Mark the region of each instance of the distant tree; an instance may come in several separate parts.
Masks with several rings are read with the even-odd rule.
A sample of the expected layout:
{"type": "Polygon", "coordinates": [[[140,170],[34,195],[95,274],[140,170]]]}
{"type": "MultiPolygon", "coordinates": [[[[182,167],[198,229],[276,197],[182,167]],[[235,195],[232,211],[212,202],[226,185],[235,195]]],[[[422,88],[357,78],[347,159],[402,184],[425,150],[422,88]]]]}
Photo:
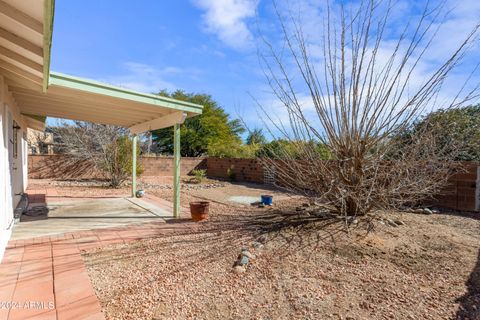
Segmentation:
{"type": "MultiPolygon", "coordinates": [[[[230,119],[229,115],[210,95],[204,94],[186,93],[180,89],[171,94],[164,90],[157,93],[163,96],[199,104],[204,106],[202,115],[186,119],[181,126],[181,150],[180,152],[182,156],[194,157],[204,155],[221,147],[233,148],[241,145],[241,141],[240,136],[245,130],[238,119],[230,119]]],[[[163,129],[152,131],[152,136],[154,141],[157,146],[157,152],[173,154],[173,128],[163,129]]]]}
{"type": "Polygon", "coordinates": [[[419,133],[427,131],[431,131],[436,141],[437,154],[442,154],[455,155],[454,159],[462,161],[480,161],[480,104],[458,108],[454,108],[446,110],[439,110],[431,113],[419,121],[415,122],[408,131],[407,131],[400,137],[401,141],[401,146],[412,143],[412,139],[419,133]]]}
{"type": "Polygon", "coordinates": [[[300,151],[307,149],[316,154],[318,159],[326,160],[331,159],[331,155],[328,148],[323,144],[317,142],[311,141],[306,142],[301,140],[295,141],[291,141],[284,139],[277,139],[264,144],[257,150],[255,155],[260,158],[283,159],[301,159],[305,155],[300,151]]]}
{"type": "Polygon", "coordinates": [[[246,142],[247,145],[261,145],[266,143],[267,141],[262,131],[263,130],[259,128],[255,128],[255,129],[251,131],[247,137],[246,142]]]}

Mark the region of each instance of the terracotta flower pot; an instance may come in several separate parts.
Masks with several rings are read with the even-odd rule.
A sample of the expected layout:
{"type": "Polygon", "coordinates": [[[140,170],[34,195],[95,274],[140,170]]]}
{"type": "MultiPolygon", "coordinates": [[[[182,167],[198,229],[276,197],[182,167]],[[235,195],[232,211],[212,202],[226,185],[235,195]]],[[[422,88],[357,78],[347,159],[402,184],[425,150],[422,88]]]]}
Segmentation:
{"type": "Polygon", "coordinates": [[[193,222],[194,221],[200,221],[208,219],[209,206],[209,202],[207,201],[197,201],[195,202],[191,202],[190,205],[190,210],[193,222]]]}

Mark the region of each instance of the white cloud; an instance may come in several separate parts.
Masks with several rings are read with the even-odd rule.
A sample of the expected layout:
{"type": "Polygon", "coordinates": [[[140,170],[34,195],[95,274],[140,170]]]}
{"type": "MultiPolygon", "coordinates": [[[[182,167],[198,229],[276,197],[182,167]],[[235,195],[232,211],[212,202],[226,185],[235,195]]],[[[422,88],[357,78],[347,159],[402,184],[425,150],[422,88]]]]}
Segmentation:
{"type": "Polygon", "coordinates": [[[247,20],[255,16],[256,9],[258,4],[258,0],[192,0],[197,7],[205,11],[202,17],[205,28],[207,32],[215,34],[219,39],[227,45],[235,49],[241,50],[251,47],[253,43],[253,36],[247,24],[247,20]]]}
{"type": "Polygon", "coordinates": [[[172,90],[177,89],[174,83],[173,83],[165,78],[181,75],[185,75],[190,77],[194,76],[199,72],[196,70],[185,70],[175,67],[170,66],[159,68],[145,64],[133,62],[127,62],[123,64],[124,72],[117,75],[114,75],[102,78],[100,81],[112,84],[118,86],[142,92],[149,93],[157,92],[163,89],[172,90]]]}

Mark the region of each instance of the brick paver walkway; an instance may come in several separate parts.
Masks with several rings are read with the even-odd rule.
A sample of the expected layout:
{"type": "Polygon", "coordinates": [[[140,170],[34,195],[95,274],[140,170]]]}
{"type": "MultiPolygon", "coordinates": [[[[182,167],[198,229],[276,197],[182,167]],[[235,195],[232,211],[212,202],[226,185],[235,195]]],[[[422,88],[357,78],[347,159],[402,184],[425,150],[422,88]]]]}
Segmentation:
{"type": "MultiPolygon", "coordinates": [[[[84,251],[113,244],[127,243],[135,240],[151,238],[187,229],[195,228],[195,223],[188,221],[177,223],[166,223],[162,221],[111,228],[96,229],[14,241],[10,241],[0,267],[0,320],[29,319],[45,319],[72,320],[105,319],[89,278],[81,255],[84,251]]],[[[39,192],[31,198],[32,202],[48,202],[48,197],[55,197],[50,190],[46,197],[39,192]]],[[[171,207],[171,203],[159,198],[149,196],[148,201],[158,205],[171,207]]]]}
{"type": "Polygon", "coordinates": [[[162,222],[155,222],[142,225],[133,225],[124,227],[107,229],[99,229],[10,242],[0,265],[0,302],[10,302],[14,305],[0,307],[0,319],[104,319],[100,306],[90,282],[81,254],[84,251],[112,244],[125,243],[136,240],[156,237],[184,229],[196,228],[193,222],[188,222],[171,224],[162,222]]]}

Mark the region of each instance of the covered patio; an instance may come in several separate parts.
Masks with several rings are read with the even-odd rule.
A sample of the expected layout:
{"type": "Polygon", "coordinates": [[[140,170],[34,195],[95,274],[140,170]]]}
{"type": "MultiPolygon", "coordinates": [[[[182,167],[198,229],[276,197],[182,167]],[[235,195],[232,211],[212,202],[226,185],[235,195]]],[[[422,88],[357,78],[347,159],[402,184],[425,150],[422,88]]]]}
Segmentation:
{"type": "MultiPolygon", "coordinates": [[[[202,112],[202,106],[155,95],[142,93],[93,81],[51,72],[49,76],[49,84],[46,92],[41,91],[39,87],[35,88],[21,85],[22,81],[9,85],[9,89],[20,107],[23,114],[31,116],[52,117],[75,120],[87,121],[101,124],[114,125],[129,128],[133,140],[132,165],[136,169],[136,162],[138,134],[152,130],[169,127],[173,127],[174,141],[174,161],[173,190],[174,194],[173,217],[179,217],[180,213],[180,126],[186,118],[196,116],[202,112]]],[[[136,193],[136,170],[132,170],[132,198],[136,193]]],[[[38,127],[38,121],[31,118],[30,122],[36,122],[38,127]]]]}
{"type": "MultiPolygon", "coordinates": [[[[42,189],[34,189],[30,188],[27,190],[29,197],[28,209],[20,218],[20,222],[16,224],[9,242],[23,241],[29,239],[56,236],[65,233],[71,233],[92,230],[113,228],[154,223],[165,223],[173,219],[172,215],[173,205],[170,201],[165,200],[150,194],[141,199],[118,195],[91,197],[93,196],[63,196],[56,188],[42,189]]],[[[187,217],[187,210],[182,207],[180,217],[187,217]]]]}
{"type": "MultiPolygon", "coordinates": [[[[173,216],[178,218],[180,207],[179,188],[180,178],[180,126],[186,118],[201,114],[203,106],[146,93],[142,93],[89,80],[58,73],[50,72],[50,56],[53,28],[54,0],[34,1],[12,1],[0,0],[0,7],[0,77],[0,85],[6,89],[4,96],[11,97],[11,104],[15,104],[20,128],[44,129],[46,117],[52,117],[119,126],[129,128],[133,142],[133,168],[136,168],[136,151],[138,134],[151,130],[173,127],[174,141],[174,197],[173,216]]],[[[136,192],[136,171],[133,169],[132,182],[132,198],[136,192]]],[[[17,197],[13,202],[19,202],[17,197]]]]}
{"type": "Polygon", "coordinates": [[[119,244],[168,234],[179,228],[195,227],[191,222],[175,223],[181,214],[180,195],[180,126],[187,118],[202,114],[202,106],[146,93],[142,93],[86,79],[50,72],[50,56],[53,28],[54,0],[0,0],[0,197],[0,302],[10,304],[0,308],[0,319],[103,319],[99,303],[93,291],[80,254],[82,250],[113,244],[119,244]],[[130,194],[116,198],[62,199],[54,191],[28,188],[26,128],[44,130],[46,117],[53,117],[112,125],[129,128],[133,143],[132,154],[132,167],[136,168],[136,151],[139,133],[173,126],[174,142],[173,203],[157,198],[136,198],[136,170],[132,170],[132,185],[130,194]],[[15,225],[14,210],[25,192],[31,196],[29,208],[42,207],[49,211],[44,220],[24,216],[28,220],[15,225]],[[172,223],[166,223],[170,217],[172,223]]]}

